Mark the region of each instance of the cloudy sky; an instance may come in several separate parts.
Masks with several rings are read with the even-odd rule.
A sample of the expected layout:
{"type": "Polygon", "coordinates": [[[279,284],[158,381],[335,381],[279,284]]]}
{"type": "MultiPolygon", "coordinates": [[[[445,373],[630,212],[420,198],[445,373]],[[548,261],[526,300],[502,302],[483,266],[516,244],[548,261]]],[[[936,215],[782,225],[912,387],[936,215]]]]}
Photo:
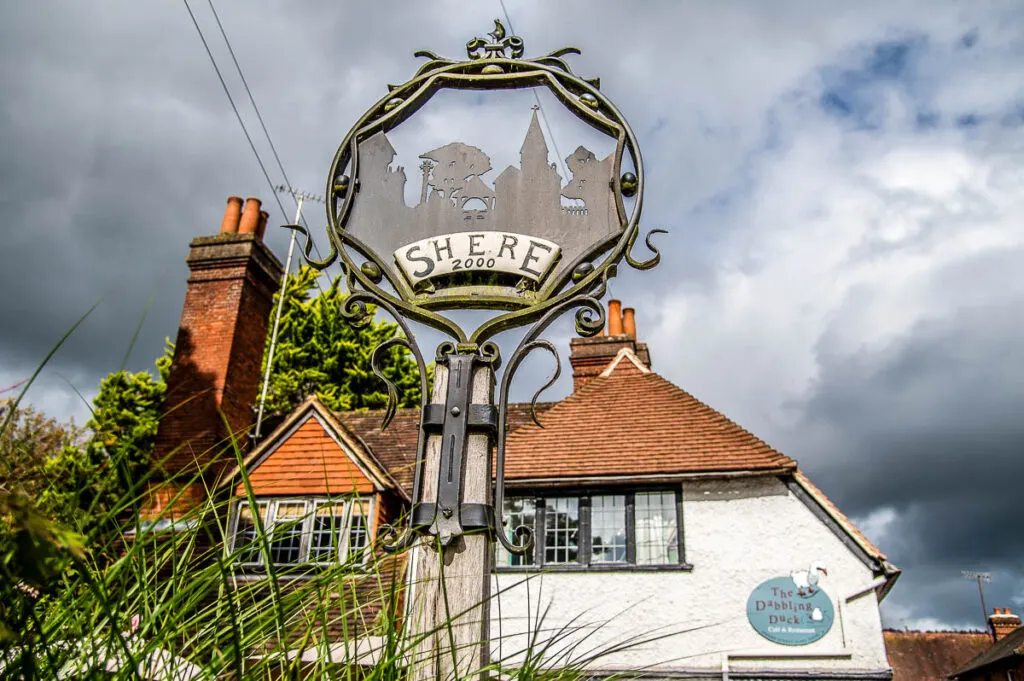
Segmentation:
{"type": "MultiPolygon", "coordinates": [[[[513,25],[531,55],[575,44],[584,54],[571,59],[577,74],[598,77],[638,132],[648,174],[644,225],[669,228],[662,266],[649,273],[623,272],[613,292],[636,308],[641,335],[650,345],[656,370],[789,453],[906,573],[883,607],[889,626],[962,627],[981,625],[977,590],[960,576],[960,569],[991,570],[988,605],[1024,609],[1024,534],[1020,525],[1024,451],[1024,3],[912,1],[551,2],[506,0],[513,25]]],[[[0,251],[0,390],[23,379],[74,321],[102,297],[100,304],[44,372],[28,399],[56,416],[82,419],[87,410],[71,386],[91,398],[101,375],[120,366],[135,328],[149,309],[128,367],[146,369],[178,326],[188,239],[217,231],[226,195],[271,197],[182,2],[53,1],[9,4],[0,27],[0,199],[5,221],[0,251]]],[[[460,57],[467,39],[488,32],[502,8],[494,2],[220,2],[217,8],[293,184],[320,193],[336,146],[363,110],[416,70],[415,48],[460,57]]],[[[524,127],[530,101],[519,98],[498,109],[456,97],[418,123],[418,140],[472,140],[502,156],[502,126],[524,127]]],[[[240,107],[247,101],[205,0],[191,2],[240,107]]],[[[577,143],[551,107],[554,142],[567,155],[577,143]]],[[[274,228],[267,240],[283,255],[288,237],[274,228]]],[[[264,141],[256,136],[275,183],[281,180],[264,141]]],[[[255,136],[259,125],[246,105],[242,113],[255,136]]],[[[569,327],[552,331],[564,346],[569,327]]],[[[272,225],[289,221],[274,208],[272,225]]]]}

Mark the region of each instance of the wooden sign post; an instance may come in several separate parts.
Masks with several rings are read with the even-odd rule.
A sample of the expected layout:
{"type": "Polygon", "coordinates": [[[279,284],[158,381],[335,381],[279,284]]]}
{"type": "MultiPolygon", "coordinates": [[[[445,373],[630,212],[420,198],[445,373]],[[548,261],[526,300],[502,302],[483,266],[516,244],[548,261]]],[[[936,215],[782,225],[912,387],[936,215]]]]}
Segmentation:
{"type": "MultiPolygon", "coordinates": [[[[466,60],[445,59],[425,50],[415,54],[428,60],[410,81],[390,89],[352,128],[337,150],[328,179],[327,232],[332,248],[327,260],[311,261],[309,236],[299,224],[288,227],[306,235],[304,254],[309,264],[321,270],[339,260],[350,292],[340,313],[352,323],[365,323],[377,307],[393,316],[404,334],[381,343],[370,358],[374,373],[388,384],[390,400],[382,428],[390,422],[397,406],[397,390],[380,364],[400,345],[413,354],[419,370],[422,400],[411,509],[405,529],[383,527],[377,542],[390,552],[414,548],[405,619],[415,680],[466,679],[489,665],[490,583],[496,540],[511,554],[524,554],[533,544],[531,528],[506,528],[503,522],[505,432],[509,385],[524,357],[537,348],[559,355],[540,335],[557,317],[573,309],[578,333],[591,336],[604,328],[603,296],[620,260],[640,270],[654,267],[661,258],[648,236],[645,243],[653,253],[646,261],[635,260],[630,253],[639,234],[643,181],[642,162],[635,136],[617,108],[601,93],[599,80],[578,78],[563,58],[580,50],[566,47],[536,58],[523,58],[525,44],[495,20],[495,30],[468,42],[466,60]],[[532,108],[517,166],[509,166],[491,180],[491,160],[482,149],[457,141],[418,154],[422,175],[416,205],[407,205],[405,169],[394,164],[398,152],[386,134],[414,115],[441,89],[488,91],[544,87],[583,124],[609,138],[615,149],[602,160],[581,144],[565,161],[567,178],[560,176],[539,123],[539,105],[532,108]],[[438,346],[433,387],[428,386],[428,370],[408,321],[424,323],[452,338],[438,346]],[[492,338],[503,330],[531,325],[507,361],[495,406],[495,379],[502,357],[492,338]],[[463,309],[496,311],[470,333],[442,311],[463,309]]],[[[559,362],[554,375],[537,394],[553,383],[561,371],[559,362]]]]}

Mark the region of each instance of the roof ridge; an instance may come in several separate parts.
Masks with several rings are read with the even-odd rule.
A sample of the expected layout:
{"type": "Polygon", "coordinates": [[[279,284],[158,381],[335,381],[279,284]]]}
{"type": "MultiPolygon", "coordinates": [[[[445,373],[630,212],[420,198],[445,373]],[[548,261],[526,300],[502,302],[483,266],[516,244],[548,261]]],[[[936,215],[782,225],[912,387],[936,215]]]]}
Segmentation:
{"type": "Polygon", "coordinates": [[[619,350],[614,358],[599,375],[599,377],[608,377],[612,375],[623,359],[627,359],[643,374],[651,373],[651,369],[641,361],[634,351],[628,347],[624,347],[619,350]]]}

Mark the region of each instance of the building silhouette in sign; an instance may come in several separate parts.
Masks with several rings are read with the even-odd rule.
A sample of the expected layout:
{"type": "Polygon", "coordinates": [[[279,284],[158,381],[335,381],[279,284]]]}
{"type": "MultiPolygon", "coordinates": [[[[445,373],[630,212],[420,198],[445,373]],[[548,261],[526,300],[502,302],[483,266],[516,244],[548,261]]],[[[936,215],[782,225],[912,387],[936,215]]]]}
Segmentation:
{"type": "Polygon", "coordinates": [[[593,152],[580,145],[565,161],[571,175],[564,184],[556,164],[550,161],[549,150],[534,107],[521,148],[519,167],[509,165],[491,183],[486,177],[492,170],[491,160],[481,148],[455,141],[422,154],[419,200],[414,207],[405,202],[406,169],[392,166],[397,152],[382,131],[359,143],[359,189],[345,230],[371,250],[384,257],[405,244],[438,235],[472,231],[500,231],[552,239],[562,247],[561,267],[568,267],[593,244],[618,234],[619,228],[611,185],[614,156],[599,161],[593,152]],[[562,197],[574,200],[576,205],[563,206],[562,197]]]}

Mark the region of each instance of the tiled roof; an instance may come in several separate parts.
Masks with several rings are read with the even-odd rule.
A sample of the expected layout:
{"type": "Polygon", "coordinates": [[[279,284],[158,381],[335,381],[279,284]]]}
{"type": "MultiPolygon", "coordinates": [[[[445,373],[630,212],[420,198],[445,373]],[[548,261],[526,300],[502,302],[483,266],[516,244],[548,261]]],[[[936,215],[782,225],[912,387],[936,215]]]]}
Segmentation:
{"type": "Polygon", "coordinates": [[[932,632],[885,630],[884,639],[889,662],[893,669],[893,681],[946,681],[949,675],[992,645],[992,639],[989,634],[981,632],[962,632],[956,631],[932,632]]]}
{"type": "MultiPolygon", "coordinates": [[[[249,483],[255,495],[305,495],[362,494],[374,492],[374,485],[318,420],[311,416],[276,447],[270,455],[249,471],[249,483]]],[[[245,484],[240,482],[235,487],[235,495],[246,495],[245,484]]]]}
{"type": "Polygon", "coordinates": [[[962,668],[954,670],[955,675],[959,676],[965,673],[981,669],[987,666],[1013,658],[1019,660],[1024,657],[1024,627],[1018,627],[975,657],[966,662],[962,668]]]}
{"type": "MultiPolygon", "coordinates": [[[[385,466],[399,485],[411,493],[413,482],[413,471],[419,428],[419,409],[399,409],[386,430],[382,431],[380,427],[384,414],[383,410],[336,413],[336,417],[360,438],[377,460],[385,466]]],[[[530,422],[530,404],[509,404],[507,422],[511,432],[530,422]]],[[[536,410],[538,417],[552,407],[553,403],[537,403],[536,410]]]]}
{"type": "Polygon", "coordinates": [[[217,487],[236,485],[235,494],[244,494],[244,484],[239,479],[242,467],[248,473],[250,482],[259,487],[259,494],[313,494],[362,492],[374,489],[395,489],[398,484],[387,463],[379,460],[350,428],[341,422],[315,396],[307,399],[294,410],[251,452],[244,459],[241,466],[233,466],[217,487]]]}
{"type": "Polygon", "coordinates": [[[547,410],[540,418],[543,428],[529,424],[515,430],[509,435],[506,458],[506,480],[511,481],[532,479],[753,471],[758,472],[787,472],[796,470],[796,463],[709,406],[632,359],[631,353],[621,354],[602,375],[592,379],[576,392],[547,410]]]}

